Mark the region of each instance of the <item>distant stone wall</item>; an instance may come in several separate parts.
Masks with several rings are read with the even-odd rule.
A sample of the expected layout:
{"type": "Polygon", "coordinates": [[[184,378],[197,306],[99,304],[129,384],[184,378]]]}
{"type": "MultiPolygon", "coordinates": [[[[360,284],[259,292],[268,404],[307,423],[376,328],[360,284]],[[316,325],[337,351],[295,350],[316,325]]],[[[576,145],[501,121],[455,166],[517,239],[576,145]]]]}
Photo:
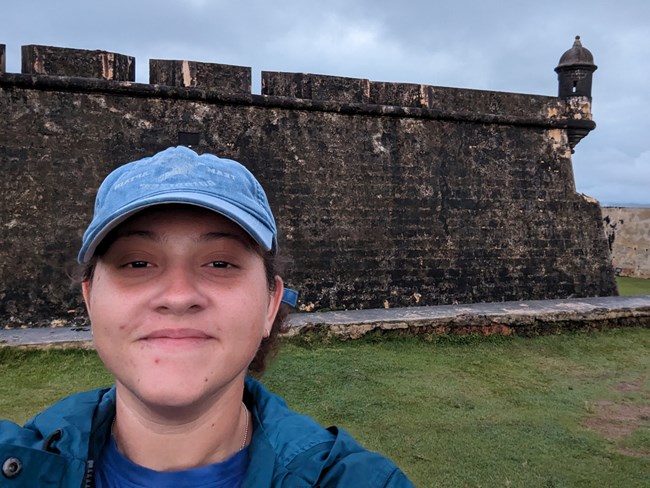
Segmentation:
{"type": "Polygon", "coordinates": [[[624,276],[646,278],[650,278],[650,208],[603,207],[602,212],[605,230],[612,254],[613,266],[620,270],[619,275],[624,276]]]}
{"type": "Polygon", "coordinates": [[[80,316],[83,312],[77,290],[68,277],[85,226],[89,222],[96,188],[106,174],[119,165],[180,143],[243,162],[265,186],[279,225],[281,247],[292,263],[285,280],[301,292],[300,306],[307,310],[382,307],[613,295],[617,293],[598,203],[576,193],[567,134],[576,129],[592,130],[588,98],[570,101],[551,97],[393,83],[306,74],[263,72],[263,95],[250,94],[250,68],[191,62],[152,60],[150,77],[160,84],[140,84],[129,81],[134,60],[128,56],[37,46],[23,48],[31,74],[0,74],[0,168],[0,320],[14,324],[80,316]]]}

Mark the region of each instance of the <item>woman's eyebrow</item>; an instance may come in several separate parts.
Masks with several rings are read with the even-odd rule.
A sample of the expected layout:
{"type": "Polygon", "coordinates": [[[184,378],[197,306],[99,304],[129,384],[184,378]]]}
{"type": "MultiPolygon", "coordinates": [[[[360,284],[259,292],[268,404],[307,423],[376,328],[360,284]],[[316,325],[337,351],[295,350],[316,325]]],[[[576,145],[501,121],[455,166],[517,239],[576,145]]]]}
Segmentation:
{"type": "Polygon", "coordinates": [[[249,248],[251,245],[247,237],[238,233],[224,232],[210,232],[205,234],[201,235],[201,240],[204,241],[216,240],[225,239],[232,239],[239,242],[249,248]]]}
{"type": "MultiPolygon", "coordinates": [[[[229,239],[233,240],[241,244],[247,248],[252,248],[253,246],[251,239],[244,235],[234,232],[220,232],[209,232],[199,236],[198,241],[202,241],[205,242],[218,240],[229,239]]],[[[127,229],[118,232],[115,236],[113,242],[123,239],[132,237],[141,238],[156,242],[162,242],[166,240],[166,236],[150,231],[134,229],[127,229]]]]}
{"type": "Polygon", "coordinates": [[[244,243],[247,241],[246,237],[238,233],[232,232],[210,232],[201,235],[201,241],[210,241],[218,239],[233,239],[240,242],[244,243]]]}
{"type": "Polygon", "coordinates": [[[155,233],[150,231],[140,230],[135,229],[133,230],[126,230],[118,231],[115,236],[115,241],[119,239],[133,237],[141,237],[150,240],[160,240],[160,236],[155,233]]]}

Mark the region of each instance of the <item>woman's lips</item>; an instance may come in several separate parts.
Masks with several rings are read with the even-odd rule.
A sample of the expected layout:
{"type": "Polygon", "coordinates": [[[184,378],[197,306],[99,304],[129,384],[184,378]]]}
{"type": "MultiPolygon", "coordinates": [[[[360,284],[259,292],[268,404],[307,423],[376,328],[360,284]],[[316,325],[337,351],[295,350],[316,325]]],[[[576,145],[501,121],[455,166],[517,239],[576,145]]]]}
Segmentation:
{"type": "Polygon", "coordinates": [[[157,347],[173,348],[186,347],[194,347],[207,344],[213,337],[200,330],[188,328],[167,328],[153,331],[141,339],[146,344],[157,347]]]}
{"type": "Polygon", "coordinates": [[[211,336],[200,330],[188,328],[167,328],[163,329],[157,330],[148,334],[144,337],[144,340],[161,339],[209,339],[211,336]]]}

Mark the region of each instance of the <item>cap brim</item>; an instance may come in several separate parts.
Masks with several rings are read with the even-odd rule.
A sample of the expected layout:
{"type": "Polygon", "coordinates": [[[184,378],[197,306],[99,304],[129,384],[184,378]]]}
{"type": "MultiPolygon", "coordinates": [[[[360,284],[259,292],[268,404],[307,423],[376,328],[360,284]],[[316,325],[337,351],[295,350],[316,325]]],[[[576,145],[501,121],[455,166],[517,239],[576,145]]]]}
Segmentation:
{"type": "Polygon", "coordinates": [[[277,249],[277,244],[274,239],[274,230],[270,229],[247,208],[246,209],[222,199],[212,197],[206,194],[198,194],[191,192],[172,192],[153,196],[123,207],[113,213],[92,229],[88,229],[90,235],[83,240],[87,244],[79,251],[78,260],[81,264],[88,263],[95,253],[97,247],[106,236],[120,224],[135,214],[149,207],[167,204],[183,204],[201,207],[215,212],[233,221],[241,227],[266,251],[273,251],[277,249]]]}

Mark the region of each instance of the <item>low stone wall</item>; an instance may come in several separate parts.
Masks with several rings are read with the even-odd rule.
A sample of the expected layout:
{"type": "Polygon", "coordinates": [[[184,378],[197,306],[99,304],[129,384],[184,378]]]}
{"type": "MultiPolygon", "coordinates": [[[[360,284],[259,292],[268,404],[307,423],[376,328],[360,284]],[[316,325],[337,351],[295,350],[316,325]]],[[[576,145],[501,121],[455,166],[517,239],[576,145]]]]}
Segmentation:
{"type": "Polygon", "coordinates": [[[386,333],[422,336],[449,335],[513,335],[526,336],[545,335],[573,331],[588,331],[624,327],[650,327],[650,295],[631,297],[600,297],[579,299],[541,300],[453,305],[430,307],[413,307],[400,309],[300,314],[291,317],[291,326],[287,335],[293,336],[314,333],[336,336],[343,339],[357,339],[369,333],[386,333]]]}
{"type": "MultiPolygon", "coordinates": [[[[448,305],[428,307],[407,307],[395,309],[378,309],[331,312],[299,313],[290,315],[288,321],[289,326],[284,335],[288,337],[313,335],[335,337],[342,339],[357,339],[369,334],[393,334],[418,336],[428,338],[438,335],[512,335],[529,336],[551,334],[572,331],[589,331],[625,327],[650,327],[650,295],[630,297],[601,297],[593,298],[448,305]]],[[[85,323],[77,327],[51,327],[7,329],[0,324],[0,346],[23,346],[92,347],[92,338],[89,327],[85,323]]]]}
{"type": "Polygon", "coordinates": [[[650,208],[608,207],[603,207],[602,211],[605,230],[612,255],[612,262],[620,276],[650,278],[650,208]]]}

